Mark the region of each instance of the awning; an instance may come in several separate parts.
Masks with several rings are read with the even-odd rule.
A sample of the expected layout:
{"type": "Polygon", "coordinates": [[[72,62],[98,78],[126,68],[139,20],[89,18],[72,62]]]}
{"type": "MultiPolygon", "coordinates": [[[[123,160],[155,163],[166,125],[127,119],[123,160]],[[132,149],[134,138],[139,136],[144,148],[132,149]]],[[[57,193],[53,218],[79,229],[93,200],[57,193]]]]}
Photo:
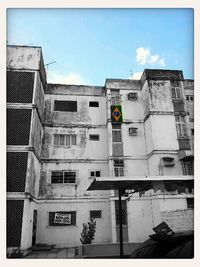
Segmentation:
{"type": "Polygon", "coordinates": [[[141,177],[136,176],[138,177],[106,177],[100,178],[102,177],[95,178],[87,190],[91,191],[94,190],[119,190],[132,189],[136,191],[137,192],[141,191],[148,190],[158,183],[170,184],[173,183],[173,185],[183,183],[189,181],[191,181],[195,178],[192,176],[151,176],[147,177],[139,176],[141,177]]]}
{"type": "Polygon", "coordinates": [[[186,157],[194,157],[193,151],[189,150],[180,150],[179,153],[179,160],[180,160],[186,157]]]}
{"type": "Polygon", "coordinates": [[[119,228],[120,250],[120,258],[124,258],[123,251],[123,240],[122,217],[122,202],[121,198],[123,194],[125,189],[131,189],[135,191],[135,192],[146,191],[161,183],[165,185],[166,187],[172,184],[177,188],[181,185],[185,187],[185,186],[194,182],[194,177],[192,176],[162,176],[140,177],[105,177],[94,178],[94,179],[91,184],[87,190],[118,190],[119,200],[119,228]]]}

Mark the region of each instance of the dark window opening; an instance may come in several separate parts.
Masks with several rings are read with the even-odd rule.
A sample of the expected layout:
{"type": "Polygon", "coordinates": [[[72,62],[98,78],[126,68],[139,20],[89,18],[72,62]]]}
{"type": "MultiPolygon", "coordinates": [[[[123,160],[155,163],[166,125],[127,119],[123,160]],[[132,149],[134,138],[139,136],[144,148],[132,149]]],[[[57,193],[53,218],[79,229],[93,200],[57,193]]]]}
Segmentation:
{"type": "Polygon", "coordinates": [[[89,104],[90,107],[99,107],[99,102],[95,101],[90,101],[89,104]]]}
{"type": "Polygon", "coordinates": [[[187,204],[187,208],[190,209],[194,209],[194,198],[186,198],[187,204]]]}
{"type": "Polygon", "coordinates": [[[194,129],[191,129],[191,135],[194,135],[194,129]]]}
{"type": "Polygon", "coordinates": [[[90,213],[90,218],[96,219],[97,218],[102,218],[101,210],[91,210],[90,213]]]}
{"type": "Polygon", "coordinates": [[[90,174],[91,177],[100,177],[100,171],[91,171],[90,174]]]}
{"type": "Polygon", "coordinates": [[[193,175],[194,173],[194,161],[192,157],[191,159],[187,157],[185,159],[181,160],[183,175],[193,175]]]}
{"type": "Polygon", "coordinates": [[[54,110],[57,111],[72,112],[77,112],[77,101],[61,101],[55,100],[54,103],[54,110]]]}
{"type": "Polygon", "coordinates": [[[95,135],[90,135],[89,138],[90,140],[95,141],[99,141],[100,140],[99,135],[97,135],[93,134],[95,135]]]}

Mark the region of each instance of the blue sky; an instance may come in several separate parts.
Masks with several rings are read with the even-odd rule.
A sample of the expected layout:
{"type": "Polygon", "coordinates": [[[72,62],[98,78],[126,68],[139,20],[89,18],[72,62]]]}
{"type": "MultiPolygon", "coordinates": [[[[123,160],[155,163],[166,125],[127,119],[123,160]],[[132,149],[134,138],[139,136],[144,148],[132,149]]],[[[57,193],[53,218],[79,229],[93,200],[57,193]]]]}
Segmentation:
{"type": "Polygon", "coordinates": [[[183,70],[184,77],[188,79],[193,79],[193,10],[191,9],[91,9],[8,9],[7,14],[7,40],[8,44],[23,45],[33,45],[42,47],[45,65],[54,61],[57,62],[48,66],[48,82],[59,83],[98,85],[103,86],[106,78],[114,78],[127,79],[132,77],[138,79],[145,68],[174,69],[178,69],[183,70]]]}

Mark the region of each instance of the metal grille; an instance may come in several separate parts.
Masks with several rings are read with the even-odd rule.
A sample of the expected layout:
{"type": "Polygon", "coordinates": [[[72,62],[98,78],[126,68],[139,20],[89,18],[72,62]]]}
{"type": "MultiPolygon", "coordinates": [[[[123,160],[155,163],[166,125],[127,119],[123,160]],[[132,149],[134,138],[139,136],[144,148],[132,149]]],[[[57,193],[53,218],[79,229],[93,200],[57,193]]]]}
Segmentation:
{"type": "Polygon", "coordinates": [[[7,145],[28,145],[29,143],[30,128],[31,122],[31,109],[7,109],[7,145]]]}
{"type": "Polygon", "coordinates": [[[76,225],[76,212],[74,211],[66,212],[68,211],[58,211],[56,212],[49,212],[49,226],[63,226],[76,225]],[[61,219],[59,220],[61,221],[57,220],[56,216],[59,217],[56,215],[60,215],[61,219]],[[65,217],[67,218],[67,222],[65,222],[65,217]]]}
{"type": "MultiPolygon", "coordinates": [[[[122,201],[122,223],[123,225],[127,225],[127,208],[126,201],[122,201]]],[[[116,221],[116,225],[119,225],[120,220],[119,213],[119,202],[117,199],[115,202],[115,209],[116,221]]]]}
{"type": "Polygon", "coordinates": [[[21,241],[22,224],[23,212],[24,201],[22,200],[7,200],[7,247],[20,247],[21,241]]]}
{"type": "Polygon", "coordinates": [[[7,192],[23,192],[25,191],[26,173],[27,167],[27,163],[28,153],[26,152],[7,152],[7,192]]]}
{"type": "Polygon", "coordinates": [[[34,73],[32,72],[24,72],[8,71],[7,74],[7,102],[14,103],[32,103],[33,94],[34,78],[34,73]]]}

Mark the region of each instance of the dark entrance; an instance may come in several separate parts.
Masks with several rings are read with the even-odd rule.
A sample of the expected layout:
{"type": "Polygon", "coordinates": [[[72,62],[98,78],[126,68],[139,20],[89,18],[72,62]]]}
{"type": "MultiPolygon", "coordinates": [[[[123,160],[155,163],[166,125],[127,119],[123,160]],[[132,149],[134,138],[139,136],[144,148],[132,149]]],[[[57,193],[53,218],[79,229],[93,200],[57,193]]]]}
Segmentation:
{"type": "Polygon", "coordinates": [[[33,215],[33,223],[32,238],[32,245],[33,247],[36,243],[36,235],[37,221],[37,210],[34,210],[33,215]]]}

